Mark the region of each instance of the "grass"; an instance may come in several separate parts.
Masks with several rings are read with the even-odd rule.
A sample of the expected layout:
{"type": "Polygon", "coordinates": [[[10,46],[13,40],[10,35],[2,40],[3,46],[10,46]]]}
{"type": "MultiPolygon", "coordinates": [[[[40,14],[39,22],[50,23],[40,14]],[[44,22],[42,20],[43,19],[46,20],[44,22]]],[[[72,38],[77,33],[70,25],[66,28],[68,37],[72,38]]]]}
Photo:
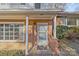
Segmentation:
{"type": "Polygon", "coordinates": [[[15,50],[17,49],[13,50],[9,50],[5,49],[4,50],[0,50],[0,56],[24,56],[25,54],[25,50],[15,50]]]}

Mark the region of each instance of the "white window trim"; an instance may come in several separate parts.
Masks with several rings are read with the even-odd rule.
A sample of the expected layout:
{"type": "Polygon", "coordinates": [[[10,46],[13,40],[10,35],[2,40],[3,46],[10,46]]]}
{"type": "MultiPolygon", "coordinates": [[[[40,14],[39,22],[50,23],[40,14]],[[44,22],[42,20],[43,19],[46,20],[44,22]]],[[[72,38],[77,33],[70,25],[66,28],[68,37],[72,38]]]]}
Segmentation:
{"type": "Polygon", "coordinates": [[[24,40],[0,40],[0,43],[15,43],[24,42],[24,40]]]}
{"type": "MultiPolygon", "coordinates": [[[[9,40],[5,40],[5,29],[3,30],[4,32],[3,33],[4,35],[3,35],[3,40],[0,40],[0,43],[2,42],[3,43],[3,42],[17,42],[18,43],[18,42],[24,42],[25,36],[24,37],[23,40],[14,40],[14,37],[13,37],[13,40],[11,40],[9,39],[9,40]]],[[[24,22],[0,22],[0,24],[24,24],[24,22]]],[[[2,27],[5,28],[5,26],[2,27]]],[[[15,30],[13,29],[13,31],[15,30]]],[[[9,38],[11,38],[9,37],[9,38]]],[[[14,36],[14,35],[13,35],[14,36]]]]}

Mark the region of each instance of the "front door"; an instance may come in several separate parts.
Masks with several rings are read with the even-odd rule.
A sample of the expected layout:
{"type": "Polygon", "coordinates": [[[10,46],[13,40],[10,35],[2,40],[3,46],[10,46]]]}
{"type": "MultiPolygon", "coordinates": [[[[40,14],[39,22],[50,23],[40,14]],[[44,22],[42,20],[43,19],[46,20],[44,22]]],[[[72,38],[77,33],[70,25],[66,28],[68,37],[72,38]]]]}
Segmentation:
{"type": "Polygon", "coordinates": [[[47,50],[48,38],[48,23],[37,23],[37,50],[47,50]]]}

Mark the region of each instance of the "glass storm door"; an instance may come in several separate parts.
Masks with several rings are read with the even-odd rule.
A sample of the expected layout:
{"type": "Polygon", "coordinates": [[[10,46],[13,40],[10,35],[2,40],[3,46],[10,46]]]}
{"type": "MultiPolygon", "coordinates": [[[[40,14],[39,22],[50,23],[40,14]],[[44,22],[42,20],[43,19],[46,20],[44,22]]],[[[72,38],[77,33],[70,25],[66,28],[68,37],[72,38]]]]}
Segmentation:
{"type": "Polygon", "coordinates": [[[48,32],[47,34],[48,28],[48,23],[38,23],[37,26],[37,33],[38,33],[37,38],[37,42],[38,46],[37,44],[37,50],[47,50],[48,38],[48,32]]]}

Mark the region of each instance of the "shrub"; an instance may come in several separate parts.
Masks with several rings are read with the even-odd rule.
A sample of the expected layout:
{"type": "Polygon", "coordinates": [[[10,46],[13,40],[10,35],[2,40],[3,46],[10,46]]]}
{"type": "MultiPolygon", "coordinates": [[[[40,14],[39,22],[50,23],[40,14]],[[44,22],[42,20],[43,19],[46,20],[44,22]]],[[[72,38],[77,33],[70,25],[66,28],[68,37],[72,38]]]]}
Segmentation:
{"type": "Polygon", "coordinates": [[[72,32],[77,33],[79,32],[79,28],[77,27],[68,27],[68,32],[72,32]]]}
{"type": "Polygon", "coordinates": [[[57,34],[56,35],[58,39],[63,39],[65,37],[67,30],[68,32],[68,27],[66,26],[57,26],[56,30],[57,32],[56,31],[57,34]]]}
{"type": "Polygon", "coordinates": [[[58,39],[62,39],[67,38],[68,39],[72,39],[76,38],[79,39],[79,27],[74,27],[62,26],[57,26],[57,33],[56,31],[57,34],[56,35],[58,39]]]}
{"type": "Polygon", "coordinates": [[[79,36],[79,28],[77,27],[69,27],[67,34],[69,36],[66,36],[70,39],[78,38],[79,36]]]}

